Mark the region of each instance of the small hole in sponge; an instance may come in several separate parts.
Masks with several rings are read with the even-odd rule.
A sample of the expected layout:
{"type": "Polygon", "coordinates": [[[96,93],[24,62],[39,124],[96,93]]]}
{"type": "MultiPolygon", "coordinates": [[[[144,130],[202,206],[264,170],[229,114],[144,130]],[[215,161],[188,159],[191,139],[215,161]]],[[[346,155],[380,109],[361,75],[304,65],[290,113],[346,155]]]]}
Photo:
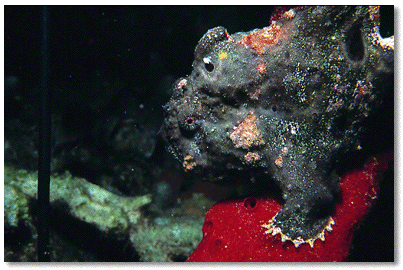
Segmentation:
{"type": "Polygon", "coordinates": [[[223,245],[222,244],[222,240],[218,239],[215,241],[214,240],[214,245],[219,246],[223,245]]]}
{"type": "Polygon", "coordinates": [[[212,229],[213,225],[214,224],[210,221],[206,221],[203,226],[203,232],[206,233],[212,229]]]}
{"type": "Polygon", "coordinates": [[[256,198],[252,197],[249,197],[244,200],[244,206],[247,210],[251,210],[255,208],[257,204],[257,202],[256,198]]]}

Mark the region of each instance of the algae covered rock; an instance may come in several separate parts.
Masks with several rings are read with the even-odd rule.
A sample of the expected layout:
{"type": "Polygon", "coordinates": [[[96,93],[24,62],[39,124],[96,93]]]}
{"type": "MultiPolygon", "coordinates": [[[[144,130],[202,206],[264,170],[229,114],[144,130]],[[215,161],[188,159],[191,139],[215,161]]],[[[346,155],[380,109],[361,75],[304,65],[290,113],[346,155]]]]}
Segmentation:
{"type": "Polygon", "coordinates": [[[155,262],[176,261],[183,261],[190,256],[202,239],[202,234],[201,230],[204,219],[203,217],[186,217],[180,216],[178,217],[159,217],[154,219],[153,222],[138,226],[130,235],[130,239],[135,249],[139,251],[140,260],[143,261],[155,262]]]}
{"type": "MultiPolygon", "coordinates": [[[[126,256],[132,260],[147,261],[184,261],[198,245],[202,238],[201,230],[205,213],[213,203],[202,194],[196,194],[191,198],[176,203],[171,207],[161,212],[145,215],[143,211],[148,211],[146,206],[152,202],[151,194],[133,197],[117,195],[89,182],[85,178],[73,177],[68,171],[63,174],[51,176],[50,187],[50,200],[52,211],[50,218],[52,226],[58,227],[59,234],[51,233],[51,243],[58,246],[52,246],[52,258],[56,260],[96,260],[97,256],[88,251],[82,250],[75,251],[70,244],[66,244],[62,234],[72,230],[79,241],[86,241],[98,243],[98,248],[111,242],[115,245],[121,246],[107,247],[113,255],[111,248],[134,253],[126,256]],[[91,235],[87,237],[85,230],[91,235]],[[77,226],[71,228],[67,226],[77,226]]],[[[36,215],[35,205],[37,194],[37,172],[30,172],[6,166],[4,191],[5,201],[4,215],[6,234],[6,239],[14,238],[22,231],[26,233],[26,240],[22,243],[16,243],[21,247],[9,246],[10,241],[6,241],[6,261],[31,261],[36,260],[36,246],[37,232],[35,223],[36,215]]]]}
{"type": "MultiPolygon", "coordinates": [[[[93,184],[82,178],[77,178],[66,172],[64,175],[52,177],[50,183],[50,202],[54,205],[65,206],[67,211],[73,216],[85,222],[93,224],[103,231],[107,231],[113,229],[119,231],[125,231],[130,224],[136,224],[140,217],[140,207],[145,205],[151,202],[151,195],[147,195],[135,197],[126,197],[116,195],[98,186],[93,184]]],[[[16,224],[15,217],[23,217],[27,215],[27,199],[37,197],[37,172],[29,173],[24,170],[15,170],[6,166],[5,173],[5,189],[6,207],[5,211],[9,225],[16,224]],[[18,195],[14,201],[10,201],[16,193],[18,195]],[[11,211],[14,207],[16,211],[11,211]]]]}

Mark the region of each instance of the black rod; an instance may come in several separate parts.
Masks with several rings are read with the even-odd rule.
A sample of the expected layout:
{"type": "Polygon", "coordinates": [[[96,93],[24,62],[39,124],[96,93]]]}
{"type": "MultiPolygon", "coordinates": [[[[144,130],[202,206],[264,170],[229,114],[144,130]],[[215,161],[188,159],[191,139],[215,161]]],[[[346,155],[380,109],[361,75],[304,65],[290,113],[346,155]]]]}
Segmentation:
{"type": "Polygon", "coordinates": [[[42,11],[41,29],[42,33],[41,48],[41,75],[40,80],[41,102],[41,112],[39,132],[39,149],[38,172],[38,204],[39,208],[38,225],[37,229],[38,231],[38,261],[43,262],[50,262],[49,239],[49,208],[50,178],[50,165],[51,135],[50,106],[49,73],[49,21],[49,11],[47,6],[43,6],[41,11],[42,11]]]}

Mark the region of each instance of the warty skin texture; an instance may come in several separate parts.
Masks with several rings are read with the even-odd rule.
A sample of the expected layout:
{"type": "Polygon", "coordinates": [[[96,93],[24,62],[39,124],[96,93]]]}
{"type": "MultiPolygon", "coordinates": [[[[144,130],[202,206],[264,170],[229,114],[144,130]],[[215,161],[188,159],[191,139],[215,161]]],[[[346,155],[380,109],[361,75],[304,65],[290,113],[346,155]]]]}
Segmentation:
{"type": "Polygon", "coordinates": [[[259,175],[277,183],[281,190],[285,205],[271,221],[274,230],[295,243],[314,241],[330,225],[332,212],[339,190],[339,176],[335,173],[334,160],[347,152],[361,149],[360,138],[366,133],[362,122],[381,105],[385,92],[393,90],[393,48],[383,43],[377,31],[377,10],[366,7],[327,7],[298,7],[265,28],[229,35],[224,27],[217,27],[208,31],[201,39],[196,47],[192,73],[188,77],[179,79],[173,88],[173,96],[165,106],[165,118],[161,132],[170,152],[182,162],[186,171],[202,174],[204,178],[212,181],[224,179],[240,172],[244,175],[259,175]]]}

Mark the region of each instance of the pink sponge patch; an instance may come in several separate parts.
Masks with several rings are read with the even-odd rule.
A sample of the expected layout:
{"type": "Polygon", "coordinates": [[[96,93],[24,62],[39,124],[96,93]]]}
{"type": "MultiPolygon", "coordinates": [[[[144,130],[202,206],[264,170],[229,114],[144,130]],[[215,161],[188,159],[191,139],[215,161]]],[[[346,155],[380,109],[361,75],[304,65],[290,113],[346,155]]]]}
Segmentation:
{"type": "Polygon", "coordinates": [[[263,224],[267,224],[278,212],[282,206],[275,198],[255,198],[251,197],[241,200],[217,203],[206,214],[203,229],[203,239],[187,261],[192,262],[222,261],[227,262],[241,262],[252,261],[256,262],[271,261],[281,261],[285,262],[300,261],[344,261],[349,253],[353,233],[365,216],[374,202],[379,190],[378,185],[383,172],[387,169],[388,162],[393,161],[393,153],[389,153],[371,159],[361,168],[353,171],[343,176],[340,183],[341,191],[341,197],[332,216],[335,224],[332,225],[332,231],[325,231],[325,242],[317,238],[312,249],[308,243],[301,244],[297,249],[291,241],[282,242],[279,234],[275,235],[267,234],[263,224]]]}

